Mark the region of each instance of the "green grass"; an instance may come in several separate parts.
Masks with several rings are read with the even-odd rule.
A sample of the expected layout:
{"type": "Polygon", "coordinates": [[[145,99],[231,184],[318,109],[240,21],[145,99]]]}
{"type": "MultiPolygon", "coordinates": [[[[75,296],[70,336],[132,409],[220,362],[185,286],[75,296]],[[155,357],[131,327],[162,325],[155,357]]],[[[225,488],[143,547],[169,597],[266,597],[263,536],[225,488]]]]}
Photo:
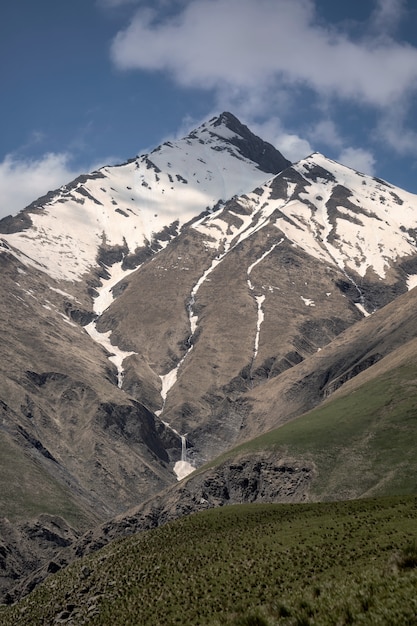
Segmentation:
{"type": "Polygon", "coordinates": [[[12,521],[26,520],[43,513],[63,516],[68,522],[76,528],[85,528],[91,521],[86,512],[78,505],[73,497],[62,485],[43,469],[41,464],[32,457],[26,454],[3,433],[0,433],[0,515],[12,521]]]}
{"type": "Polygon", "coordinates": [[[323,405],[277,429],[268,432],[222,455],[208,465],[215,466],[242,453],[274,450],[287,457],[314,462],[317,472],[310,495],[313,500],[344,499],[378,495],[411,494],[417,492],[417,457],[414,444],[417,440],[417,365],[405,365],[363,385],[348,395],[329,400],[323,405]]]}
{"type": "Polygon", "coordinates": [[[195,625],[202,624],[240,626],[259,626],[317,624],[417,624],[417,568],[413,566],[417,531],[417,497],[405,497],[325,503],[289,505],[244,505],[225,507],[196,514],[158,528],[112,544],[51,577],[18,605],[0,610],[0,624],[4,626],[54,624],[57,617],[73,624],[132,626],[195,625]]]}

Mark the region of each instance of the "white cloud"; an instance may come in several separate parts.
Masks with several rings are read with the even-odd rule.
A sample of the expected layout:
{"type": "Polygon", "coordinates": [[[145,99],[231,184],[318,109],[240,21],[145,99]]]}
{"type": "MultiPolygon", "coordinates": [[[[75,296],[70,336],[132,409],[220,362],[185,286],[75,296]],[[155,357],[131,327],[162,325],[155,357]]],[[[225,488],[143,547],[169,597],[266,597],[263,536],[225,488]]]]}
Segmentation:
{"type": "Polygon", "coordinates": [[[0,163],[0,218],[17,212],[50,190],[53,190],[74,179],[80,173],[73,170],[69,165],[70,157],[68,153],[48,153],[37,159],[21,159],[9,154],[0,163]]]}
{"type": "Polygon", "coordinates": [[[365,174],[371,175],[375,175],[375,159],[373,155],[370,151],[360,148],[347,147],[342,150],[339,155],[337,160],[341,163],[356,170],[365,174]]]}
{"type": "MultiPolygon", "coordinates": [[[[138,11],[127,28],[115,37],[111,51],[112,57],[118,68],[168,71],[181,85],[205,88],[217,88],[227,85],[237,88],[262,89],[276,78],[288,85],[303,84],[324,95],[356,100],[379,107],[387,106],[417,87],[417,49],[402,43],[376,37],[358,41],[350,39],[347,34],[316,23],[314,0],[196,0],[192,0],[181,12],[164,19],[157,11],[138,11]]],[[[374,22],[382,22],[399,9],[401,3],[387,0],[379,0],[379,9],[374,16],[374,22]]]]}
{"type": "Polygon", "coordinates": [[[405,0],[376,0],[376,6],[373,14],[371,17],[371,25],[375,32],[386,33],[393,33],[399,25],[405,14],[405,0]]]}
{"type": "Polygon", "coordinates": [[[323,143],[330,147],[337,149],[341,149],[344,143],[339,131],[333,121],[328,119],[325,119],[320,121],[313,127],[309,130],[308,136],[311,141],[323,143]]]}
{"type": "Polygon", "coordinates": [[[313,152],[313,149],[307,140],[300,137],[296,134],[286,133],[284,132],[276,138],[274,144],[285,157],[291,161],[295,162],[307,156],[313,152]]]}
{"type": "Polygon", "coordinates": [[[279,118],[271,118],[263,123],[258,123],[249,120],[248,125],[253,132],[276,147],[289,161],[295,162],[311,154],[314,150],[308,140],[294,133],[287,132],[283,127],[279,118]]]}
{"type": "Polygon", "coordinates": [[[326,145],[332,153],[337,150],[337,160],[341,163],[366,174],[374,175],[376,160],[371,151],[365,149],[348,146],[346,141],[339,132],[333,121],[326,119],[319,122],[309,131],[307,136],[303,137],[295,133],[287,132],[278,118],[272,118],[261,124],[254,122],[249,123],[250,128],[261,137],[274,145],[285,157],[294,162],[304,158],[316,150],[317,146],[315,142],[319,142],[326,145]]]}
{"type": "Polygon", "coordinates": [[[380,120],[375,134],[378,138],[380,142],[384,142],[396,151],[396,153],[402,156],[408,156],[417,157],[417,132],[411,128],[407,127],[406,119],[409,113],[407,106],[400,106],[385,111],[380,120]]]}

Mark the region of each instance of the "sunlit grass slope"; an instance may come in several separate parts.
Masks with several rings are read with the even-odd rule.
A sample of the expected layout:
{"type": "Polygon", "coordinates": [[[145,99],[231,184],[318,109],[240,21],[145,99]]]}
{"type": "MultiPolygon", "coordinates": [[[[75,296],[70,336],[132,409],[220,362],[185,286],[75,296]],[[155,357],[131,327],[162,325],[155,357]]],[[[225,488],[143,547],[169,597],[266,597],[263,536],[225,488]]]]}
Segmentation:
{"type": "Polygon", "coordinates": [[[258,437],[226,453],[209,465],[217,465],[229,458],[234,458],[241,453],[277,450],[285,457],[308,460],[314,463],[317,471],[310,494],[312,500],[348,499],[367,496],[408,494],[417,493],[417,456],[415,446],[417,439],[417,364],[411,363],[394,369],[358,387],[345,395],[339,394],[316,409],[279,428],[258,437]]]}
{"type": "Polygon", "coordinates": [[[417,497],[405,497],[345,502],[286,505],[240,505],[215,509],[187,517],[161,527],[112,544],[51,577],[18,605],[0,610],[0,624],[38,625],[64,622],[70,624],[151,626],[213,624],[255,625],[294,624],[415,624],[417,619],[416,587],[417,583],[417,549],[414,542],[417,534],[417,497]]]}

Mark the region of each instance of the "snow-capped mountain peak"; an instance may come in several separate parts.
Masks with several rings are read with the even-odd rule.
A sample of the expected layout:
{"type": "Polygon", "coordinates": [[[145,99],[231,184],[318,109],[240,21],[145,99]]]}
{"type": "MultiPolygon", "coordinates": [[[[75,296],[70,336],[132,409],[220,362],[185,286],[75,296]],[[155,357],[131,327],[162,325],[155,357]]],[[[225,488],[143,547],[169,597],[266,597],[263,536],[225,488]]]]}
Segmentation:
{"type": "MultiPolygon", "coordinates": [[[[417,247],[417,197],[378,179],[363,175],[315,152],[292,166],[271,146],[255,136],[230,113],[222,113],[179,140],[169,142],[122,165],[104,167],[40,198],[18,215],[0,220],[1,308],[0,406],[5,495],[3,515],[15,515],[20,506],[25,515],[44,508],[52,515],[73,511],[72,518],[106,519],[156,495],[181,476],[236,445],[306,413],[347,383],[346,394],[404,362],[410,374],[416,353],[417,247]],[[370,369],[360,383],[351,380],[370,369]]],[[[289,465],[277,448],[277,463],[269,474],[274,498],[308,497],[318,471],[295,455],[289,465]]],[[[241,486],[234,461],[225,476],[197,474],[201,492],[180,488],[188,503],[180,506],[168,496],[174,511],[190,511],[190,502],[230,503],[232,481],[241,486]]],[[[258,456],[245,475],[262,486],[264,478],[254,470],[264,458],[258,456]]],[[[367,478],[359,495],[368,495],[386,479],[381,476],[372,487],[367,478]]],[[[167,519],[157,500],[158,517],[140,514],[141,519],[167,519]]],[[[343,485],[333,498],[352,493],[343,485]]],[[[18,541],[13,534],[10,555],[18,541]]],[[[251,482],[245,497],[253,497],[251,482]]],[[[46,565],[52,562],[48,547],[46,565]]],[[[30,561],[38,568],[38,556],[30,561]]]]}
{"type": "Polygon", "coordinates": [[[416,197],[380,179],[362,174],[327,158],[316,152],[289,169],[300,175],[306,181],[302,188],[294,189],[292,199],[294,203],[287,215],[300,227],[308,220],[312,234],[320,246],[320,254],[324,250],[341,268],[349,268],[362,277],[371,270],[384,279],[388,267],[399,258],[415,254],[417,243],[415,227],[416,221],[416,197]]]}
{"type": "Polygon", "coordinates": [[[81,177],[35,202],[14,218],[10,217],[0,221],[0,231],[8,245],[15,249],[23,262],[34,265],[57,279],[78,280],[96,264],[100,247],[121,246],[125,255],[144,248],[156,250],[164,246],[177,232],[182,225],[223,200],[249,191],[264,181],[267,174],[279,172],[290,163],[276,150],[254,135],[231,114],[225,113],[200,127],[183,139],[165,143],[148,154],[144,154],[122,165],[104,167],[89,175],[81,177]]]}
{"type": "Polygon", "coordinates": [[[273,177],[255,190],[229,203],[222,212],[207,216],[193,226],[201,232],[206,234],[214,247],[222,245],[232,247],[266,225],[273,223],[294,244],[316,258],[363,277],[368,271],[372,271],[381,278],[385,278],[386,270],[399,258],[415,254],[417,245],[416,218],[416,197],[379,179],[359,173],[316,152],[273,177]]]}

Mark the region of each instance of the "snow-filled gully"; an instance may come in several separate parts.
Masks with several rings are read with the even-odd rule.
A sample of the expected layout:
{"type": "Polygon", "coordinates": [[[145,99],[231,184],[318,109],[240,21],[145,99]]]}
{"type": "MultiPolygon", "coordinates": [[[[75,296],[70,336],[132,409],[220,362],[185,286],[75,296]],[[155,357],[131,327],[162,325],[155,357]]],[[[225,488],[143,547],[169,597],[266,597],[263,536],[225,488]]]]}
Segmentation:
{"type": "Polygon", "coordinates": [[[227,246],[226,251],[216,257],[212,262],[210,266],[202,275],[192,289],[190,295],[190,299],[187,306],[190,326],[190,335],[188,339],[189,348],[176,366],[166,374],[160,376],[162,384],[161,397],[162,395],[163,405],[160,411],[156,413],[160,416],[163,412],[167,395],[176,382],[179,370],[181,366],[193,348],[192,340],[196,330],[198,321],[198,317],[194,312],[193,307],[195,303],[195,299],[198,291],[207,278],[228,253],[229,249],[227,246]]]}
{"type": "MultiPolygon", "coordinates": [[[[98,295],[93,302],[93,311],[99,316],[110,306],[114,298],[112,292],[113,287],[121,280],[139,268],[128,270],[122,270],[122,261],[106,268],[110,276],[108,280],[102,279],[102,286],[98,288],[98,295]]],[[[123,361],[129,356],[136,353],[123,351],[111,343],[110,338],[112,330],[104,333],[98,332],[95,319],[84,328],[92,339],[104,347],[111,355],[109,359],[117,368],[118,387],[122,388],[124,372],[123,365],[123,361]]]]}
{"type": "MultiPolygon", "coordinates": [[[[137,267],[131,270],[122,270],[122,261],[106,268],[110,276],[108,280],[102,279],[102,286],[98,288],[98,296],[94,299],[93,306],[94,312],[99,316],[110,306],[114,299],[112,291],[113,287],[124,278],[139,268],[137,267]]],[[[104,347],[110,353],[109,360],[117,367],[117,373],[118,387],[122,389],[124,373],[123,363],[126,358],[137,353],[123,351],[111,343],[110,338],[112,330],[102,333],[97,330],[96,323],[97,322],[93,321],[84,328],[92,339],[104,347]]],[[[163,423],[181,439],[181,459],[174,464],[173,470],[179,480],[180,480],[196,469],[187,461],[187,446],[186,435],[181,435],[167,423],[163,423]]],[[[163,401],[163,406],[161,410],[154,413],[158,416],[162,413],[168,391],[176,383],[177,369],[182,362],[173,370],[164,376],[160,376],[162,383],[162,389],[161,394],[163,401]]]]}
{"type": "MultiPolygon", "coordinates": [[[[253,352],[252,363],[254,362],[258,353],[261,326],[264,320],[264,312],[262,306],[265,300],[266,295],[255,295],[254,298],[257,304],[257,321],[253,352]]],[[[265,252],[253,263],[248,267],[247,272],[247,282],[249,290],[253,292],[255,288],[250,279],[250,275],[255,266],[261,262],[279,245],[285,240],[281,237],[280,241],[274,244],[265,252]]]]}
{"type": "MultiPolygon", "coordinates": [[[[164,410],[167,396],[170,390],[175,384],[177,380],[179,370],[185,360],[193,348],[192,340],[197,327],[198,320],[198,316],[194,314],[193,307],[195,303],[195,298],[201,286],[212,272],[228,253],[229,249],[228,246],[225,251],[214,259],[209,268],[205,271],[191,290],[190,299],[187,307],[190,326],[190,335],[188,339],[189,348],[176,366],[165,375],[160,375],[162,386],[161,392],[162,402],[162,408],[155,412],[157,416],[161,416],[164,410]]],[[[171,430],[181,437],[182,443],[182,451],[181,460],[176,463],[174,467],[174,472],[176,473],[178,480],[180,480],[196,469],[187,461],[186,448],[186,435],[179,435],[168,423],[164,422],[167,427],[171,428],[171,430]]]]}

